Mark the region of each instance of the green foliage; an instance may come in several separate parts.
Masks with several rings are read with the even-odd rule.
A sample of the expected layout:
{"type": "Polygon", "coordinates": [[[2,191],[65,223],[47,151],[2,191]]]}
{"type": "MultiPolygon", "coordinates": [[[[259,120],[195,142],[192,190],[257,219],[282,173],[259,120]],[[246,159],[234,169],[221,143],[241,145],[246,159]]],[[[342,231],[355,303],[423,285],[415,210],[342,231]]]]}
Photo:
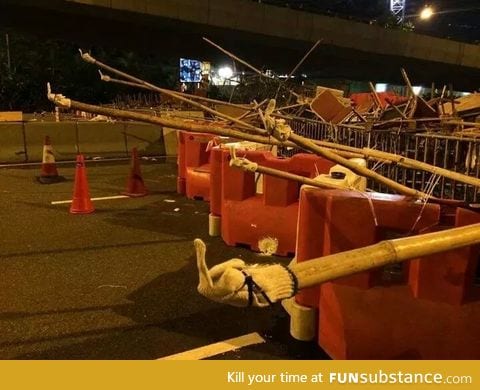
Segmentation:
{"type": "MultiPolygon", "coordinates": [[[[50,81],[55,92],[62,93],[72,98],[92,103],[109,103],[118,95],[132,92],[130,88],[100,81],[96,67],[82,61],[78,52],[79,45],[57,40],[44,40],[34,36],[0,29],[0,110],[21,110],[25,112],[30,112],[42,110],[52,110],[52,104],[46,99],[46,83],[50,81]],[[5,37],[5,33],[9,33],[11,65],[9,70],[7,64],[7,49],[5,37]]],[[[177,74],[176,61],[169,63],[154,56],[119,50],[94,47],[91,53],[98,59],[157,84],[170,88],[174,86],[177,74]]]]}

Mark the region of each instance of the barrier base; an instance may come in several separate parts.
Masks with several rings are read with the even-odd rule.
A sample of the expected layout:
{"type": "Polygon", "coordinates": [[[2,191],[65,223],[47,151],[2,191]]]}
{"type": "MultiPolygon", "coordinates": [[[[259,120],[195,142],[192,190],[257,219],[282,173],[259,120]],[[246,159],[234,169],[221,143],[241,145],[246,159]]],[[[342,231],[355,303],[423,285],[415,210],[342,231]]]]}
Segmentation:
{"type": "Polygon", "coordinates": [[[67,180],[65,177],[61,176],[36,176],[36,181],[40,183],[41,184],[51,184],[63,182],[67,180]]]}
{"type": "Polygon", "coordinates": [[[186,179],[181,177],[177,177],[177,192],[178,194],[185,195],[186,191],[186,179]]]}
{"type": "Polygon", "coordinates": [[[294,297],[282,301],[282,305],[290,317],[290,333],[293,338],[300,341],[310,341],[314,339],[316,334],[316,322],[317,310],[312,308],[300,305],[295,302],[295,298],[294,297]]]}
{"type": "Polygon", "coordinates": [[[209,236],[214,237],[220,236],[221,234],[221,217],[219,216],[214,215],[210,213],[209,216],[209,236]]]}
{"type": "Polygon", "coordinates": [[[199,167],[193,168],[187,167],[186,172],[186,191],[185,191],[187,198],[192,199],[208,201],[210,200],[210,164],[205,164],[199,167]]]}
{"type": "Polygon", "coordinates": [[[414,298],[409,286],[401,285],[363,290],[358,288],[332,283],[322,284],[320,298],[318,343],[333,359],[480,359],[480,341],[477,324],[480,320],[480,301],[473,302],[458,306],[414,298]]]}

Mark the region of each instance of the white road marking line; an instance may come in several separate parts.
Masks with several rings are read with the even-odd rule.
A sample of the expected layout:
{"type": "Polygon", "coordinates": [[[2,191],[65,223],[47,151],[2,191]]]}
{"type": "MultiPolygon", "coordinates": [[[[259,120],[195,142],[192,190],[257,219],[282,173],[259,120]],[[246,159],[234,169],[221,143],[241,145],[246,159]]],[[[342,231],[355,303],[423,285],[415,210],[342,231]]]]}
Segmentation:
{"type": "Polygon", "coordinates": [[[215,343],[176,354],[164,357],[156,360],[200,360],[227,352],[233,351],[243,347],[256,344],[265,343],[265,339],[261,337],[258,333],[254,332],[249,334],[215,343]]]}
{"type": "MultiPolygon", "coordinates": [[[[119,195],[115,196],[103,197],[91,198],[92,201],[107,200],[116,199],[120,199],[129,198],[128,196],[124,195],[119,195]]],[[[63,204],[67,204],[72,203],[72,200],[66,200],[62,201],[52,201],[51,203],[52,205],[63,204]]]]}

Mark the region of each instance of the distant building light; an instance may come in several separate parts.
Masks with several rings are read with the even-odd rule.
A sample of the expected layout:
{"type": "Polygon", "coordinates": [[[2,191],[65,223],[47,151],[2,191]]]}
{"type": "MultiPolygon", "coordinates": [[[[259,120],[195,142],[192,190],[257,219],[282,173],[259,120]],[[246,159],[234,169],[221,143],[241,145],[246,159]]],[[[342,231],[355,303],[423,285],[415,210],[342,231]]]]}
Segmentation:
{"type": "Polygon", "coordinates": [[[422,87],[420,86],[413,86],[413,91],[416,96],[417,96],[421,93],[422,89],[422,87]]]}
{"type": "Polygon", "coordinates": [[[382,92],[386,92],[387,90],[388,84],[384,83],[377,83],[375,86],[375,91],[380,93],[382,92]]]}
{"type": "Polygon", "coordinates": [[[225,66],[218,69],[218,76],[224,79],[230,79],[233,75],[233,71],[230,67],[226,66],[225,66]]]}

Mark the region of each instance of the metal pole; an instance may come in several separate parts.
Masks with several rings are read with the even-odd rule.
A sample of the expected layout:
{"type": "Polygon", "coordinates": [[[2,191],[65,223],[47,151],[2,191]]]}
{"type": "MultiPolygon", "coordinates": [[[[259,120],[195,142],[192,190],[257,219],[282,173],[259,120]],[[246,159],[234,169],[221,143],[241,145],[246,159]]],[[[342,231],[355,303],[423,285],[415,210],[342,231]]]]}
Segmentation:
{"type": "Polygon", "coordinates": [[[11,73],[11,62],[10,49],[9,36],[7,32],[5,35],[6,48],[7,60],[7,66],[9,74],[11,73]]]}

